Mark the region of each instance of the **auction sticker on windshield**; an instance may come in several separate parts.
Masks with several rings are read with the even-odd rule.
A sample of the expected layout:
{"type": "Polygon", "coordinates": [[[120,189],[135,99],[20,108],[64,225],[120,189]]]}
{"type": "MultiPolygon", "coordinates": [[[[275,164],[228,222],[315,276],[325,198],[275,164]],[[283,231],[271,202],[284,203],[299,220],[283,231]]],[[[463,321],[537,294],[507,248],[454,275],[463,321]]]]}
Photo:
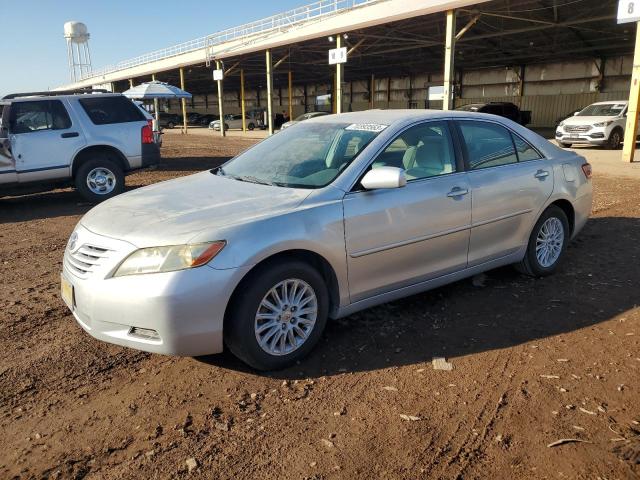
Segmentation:
{"type": "Polygon", "coordinates": [[[380,132],[384,130],[388,125],[365,123],[358,124],[354,123],[345,128],[345,130],[367,131],[372,132],[380,132]]]}

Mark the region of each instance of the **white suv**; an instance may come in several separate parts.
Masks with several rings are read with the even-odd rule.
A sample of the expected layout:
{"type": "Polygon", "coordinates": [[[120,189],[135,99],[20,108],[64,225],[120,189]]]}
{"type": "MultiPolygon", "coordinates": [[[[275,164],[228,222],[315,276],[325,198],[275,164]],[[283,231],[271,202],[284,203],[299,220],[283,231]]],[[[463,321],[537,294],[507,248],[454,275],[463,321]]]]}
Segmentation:
{"type": "Polygon", "coordinates": [[[135,170],[156,164],[160,157],[159,144],[153,130],[152,123],[133,102],[120,94],[102,93],[88,93],[84,91],[59,94],[51,92],[9,95],[0,101],[2,112],[0,124],[0,196],[40,192],[72,184],[84,198],[91,202],[99,202],[118,194],[124,190],[125,175],[135,170]]]}
{"type": "Polygon", "coordinates": [[[592,104],[559,123],[557,127],[555,137],[559,144],[564,147],[569,147],[573,144],[601,145],[611,149],[618,149],[623,141],[628,101],[606,101],[592,104]]]}

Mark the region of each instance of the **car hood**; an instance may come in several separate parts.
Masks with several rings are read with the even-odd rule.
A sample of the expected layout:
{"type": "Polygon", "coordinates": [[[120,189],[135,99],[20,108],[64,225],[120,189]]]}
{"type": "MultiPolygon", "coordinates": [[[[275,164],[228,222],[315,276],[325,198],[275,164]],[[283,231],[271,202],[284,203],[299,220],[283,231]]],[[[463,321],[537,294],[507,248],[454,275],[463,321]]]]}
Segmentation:
{"type": "Polygon", "coordinates": [[[564,125],[592,125],[595,123],[611,120],[615,120],[619,117],[611,116],[573,116],[564,120],[564,125]]]}
{"type": "Polygon", "coordinates": [[[145,247],[186,243],[203,230],[215,230],[232,224],[243,223],[266,216],[276,215],[294,209],[310,194],[311,190],[287,188],[249,183],[215,175],[207,171],[137,189],[115,197],[95,207],[84,216],[80,223],[93,233],[127,241],[140,248],[145,247]]]}

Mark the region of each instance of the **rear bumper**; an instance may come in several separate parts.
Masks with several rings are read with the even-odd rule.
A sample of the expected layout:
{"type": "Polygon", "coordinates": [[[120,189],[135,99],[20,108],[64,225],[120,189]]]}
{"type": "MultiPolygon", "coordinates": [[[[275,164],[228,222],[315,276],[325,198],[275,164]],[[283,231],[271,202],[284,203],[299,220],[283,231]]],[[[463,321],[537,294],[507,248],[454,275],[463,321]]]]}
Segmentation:
{"type": "Polygon", "coordinates": [[[160,147],[160,143],[153,143],[151,144],[142,144],[141,167],[142,168],[153,166],[158,164],[161,158],[160,147]]]}

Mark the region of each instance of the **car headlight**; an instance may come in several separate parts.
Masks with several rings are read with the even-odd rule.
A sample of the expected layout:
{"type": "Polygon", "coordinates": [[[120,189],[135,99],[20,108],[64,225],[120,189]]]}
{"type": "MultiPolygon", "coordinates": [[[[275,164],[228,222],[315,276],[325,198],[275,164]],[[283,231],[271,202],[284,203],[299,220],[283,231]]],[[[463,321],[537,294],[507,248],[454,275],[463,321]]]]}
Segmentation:
{"type": "Polygon", "coordinates": [[[226,245],[226,241],[217,241],[195,244],[167,246],[143,248],[135,251],[126,258],[117,269],[113,276],[118,277],[130,275],[166,272],[174,271],[198,267],[206,264],[214,258],[226,245]]]}
{"type": "Polygon", "coordinates": [[[558,127],[563,127],[564,125],[564,121],[561,121],[558,125],[558,127]]]}
{"type": "Polygon", "coordinates": [[[611,120],[607,121],[606,121],[595,123],[592,125],[595,127],[606,127],[614,122],[611,120]]]}

